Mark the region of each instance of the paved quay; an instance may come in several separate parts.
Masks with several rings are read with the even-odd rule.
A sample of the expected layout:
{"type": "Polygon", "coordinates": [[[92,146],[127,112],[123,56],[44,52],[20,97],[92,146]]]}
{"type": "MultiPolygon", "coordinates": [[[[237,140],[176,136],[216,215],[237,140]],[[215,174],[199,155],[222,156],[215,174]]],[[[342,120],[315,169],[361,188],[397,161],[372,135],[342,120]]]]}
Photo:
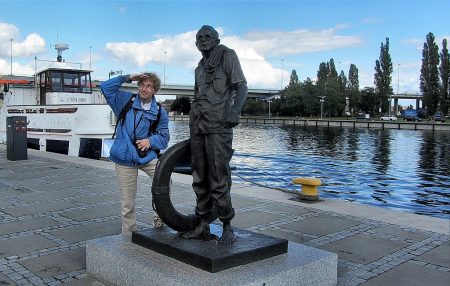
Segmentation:
{"type": "MultiPolygon", "coordinates": [[[[32,150],[28,149],[28,160],[10,162],[6,158],[6,146],[0,143],[0,285],[100,285],[104,285],[86,274],[85,245],[87,240],[120,233],[120,200],[113,163],[32,150]]],[[[236,213],[233,226],[285,239],[338,254],[338,285],[448,285],[450,278],[450,220],[389,210],[339,200],[326,200],[311,204],[296,201],[296,195],[246,184],[234,184],[232,188],[232,198],[236,213]]],[[[174,174],[171,198],[176,209],[183,213],[191,213],[195,204],[195,196],[190,186],[190,176],[174,174]]],[[[144,175],[138,179],[137,209],[139,226],[150,228],[154,212],[151,207],[151,181],[144,175]]]]}

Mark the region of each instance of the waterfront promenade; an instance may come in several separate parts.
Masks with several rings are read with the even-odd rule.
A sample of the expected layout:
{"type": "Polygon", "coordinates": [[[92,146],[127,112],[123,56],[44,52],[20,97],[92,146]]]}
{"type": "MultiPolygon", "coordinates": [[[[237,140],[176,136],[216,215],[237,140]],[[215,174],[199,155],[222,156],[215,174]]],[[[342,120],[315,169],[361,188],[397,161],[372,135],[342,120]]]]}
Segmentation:
{"type": "MultiPolygon", "coordinates": [[[[94,238],[118,234],[120,230],[120,202],[113,163],[32,150],[28,149],[28,161],[7,161],[6,156],[6,146],[0,143],[0,285],[58,285],[64,283],[68,285],[103,285],[86,274],[85,253],[85,242],[94,238]]],[[[251,185],[234,184],[232,188],[232,200],[237,213],[232,225],[238,228],[259,232],[328,251],[338,253],[338,285],[447,285],[450,280],[450,247],[449,236],[450,220],[388,210],[355,203],[332,200],[326,200],[312,204],[298,202],[296,195],[251,185]]],[[[177,210],[183,213],[191,213],[195,204],[195,196],[190,186],[191,176],[174,174],[171,198],[177,210]]],[[[151,205],[151,185],[147,176],[140,176],[138,182],[137,209],[139,226],[150,227],[153,216],[151,205]]]]}
{"type": "MultiPolygon", "coordinates": [[[[254,117],[240,117],[240,123],[245,124],[255,124],[278,125],[305,126],[328,127],[336,127],[341,128],[345,127],[350,128],[377,129],[394,129],[417,130],[442,131],[450,131],[450,125],[447,119],[447,123],[433,122],[409,122],[400,120],[394,121],[383,121],[375,119],[365,120],[334,118],[326,118],[322,119],[316,118],[279,117],[275,116],[269,117],[263,117],[258,116],[254,117]]],[[[169,116],[171,121],[189,121],[189,115],[174,115],[169,116]]]]}

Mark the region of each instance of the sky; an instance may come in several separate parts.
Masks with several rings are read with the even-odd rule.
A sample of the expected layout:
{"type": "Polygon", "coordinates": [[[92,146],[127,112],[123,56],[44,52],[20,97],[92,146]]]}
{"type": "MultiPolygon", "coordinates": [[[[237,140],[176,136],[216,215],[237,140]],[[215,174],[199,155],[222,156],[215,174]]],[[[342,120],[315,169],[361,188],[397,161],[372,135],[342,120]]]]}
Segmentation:
{"type": "Polygon", "coordinates": [[[292,70],[296,71],[300,82],[310,78],[315,81],[320,63],[334,59],[339,74],[342,69],[347,77],[350,65],[355,64],[359,72],[360,88],[373,87],[375,62],[379,59],[381,45],[389,37],[390,53],[393,65],[392,84],[394,92],[420,93],[420,72],[423,45],[429,32],[433,33],[440,52],[443,38],[450,40],[450,1],[386,0],[333,0],[325,1],[303,0],[294,1],[280,0],[275,1],[227,0],[146,1],[142,0],[115,1],[99,0],[50,0],[44,1],[0,0],[0,74],[8,76],[11,72],[15,75],[33,75],[36,69],[44,68],[50,60],[56,60],[55,44],[68,44],[69,48],[61,53],[67,64],[92,70],[92,79],[107,80],[111,71],[125,74],[152,71],[157,73],[165,84],[194,85],[194,70],[201,56],[195,45],[195,34],[201,26],[206,24],[215,27],[219,32],[221,43],[236,51],[250,88],[279,89],[288,85],[292,70]]]}

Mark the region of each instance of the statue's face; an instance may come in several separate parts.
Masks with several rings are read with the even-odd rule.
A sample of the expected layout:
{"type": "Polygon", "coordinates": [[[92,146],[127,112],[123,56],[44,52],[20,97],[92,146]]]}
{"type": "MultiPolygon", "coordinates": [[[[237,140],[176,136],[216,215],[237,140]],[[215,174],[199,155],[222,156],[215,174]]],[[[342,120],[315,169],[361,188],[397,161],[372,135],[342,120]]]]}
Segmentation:
{"type": "Polygon", "coordinates": [[[214,33],[209,29],[202,29],[200,30],[199,30],[196,36],[196,45],[199,51],[202,52],[207,52],[209,51],[219,44],[219,39],[215,37],[214,33]]]}

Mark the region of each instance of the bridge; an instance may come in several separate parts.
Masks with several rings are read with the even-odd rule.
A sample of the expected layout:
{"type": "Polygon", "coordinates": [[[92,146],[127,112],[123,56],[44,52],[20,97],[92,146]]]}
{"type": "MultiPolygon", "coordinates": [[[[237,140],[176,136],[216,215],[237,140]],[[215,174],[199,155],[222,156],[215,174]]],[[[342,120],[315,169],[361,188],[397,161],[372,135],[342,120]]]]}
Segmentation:
{"type": "Polygon", "coordinates": [[[423,99],[423,95],[419,93],[410,93],[412,94],[404,93],[397,93],[399,94],[395,94],[391,95],[391,99],[395,100],[394,101],[394,108],[393,110],[395,114],[398,114],[398,100],[401,99],[414,99],[416,100],[416,104],[415,108],[418,109],[420,108],[420,103],[423,99]]]}
{"type": "MultiPolygon", "coordinates": [[[[194,97],[194,86],[186,85],[162,85],[157,95],[173,96],[178,97],[194,97]]],[[[280,95],[280,90],[258,89],[254,89],[248,88],[248,98],[256,98],[264,100],[280,95]]],[[[121,87],[121,89],[129,91],[137,94],[138,88],[136,83],[124,83],[121,87]]],[[[102,82],[92,82],[97,86],[102,82]]]]}

